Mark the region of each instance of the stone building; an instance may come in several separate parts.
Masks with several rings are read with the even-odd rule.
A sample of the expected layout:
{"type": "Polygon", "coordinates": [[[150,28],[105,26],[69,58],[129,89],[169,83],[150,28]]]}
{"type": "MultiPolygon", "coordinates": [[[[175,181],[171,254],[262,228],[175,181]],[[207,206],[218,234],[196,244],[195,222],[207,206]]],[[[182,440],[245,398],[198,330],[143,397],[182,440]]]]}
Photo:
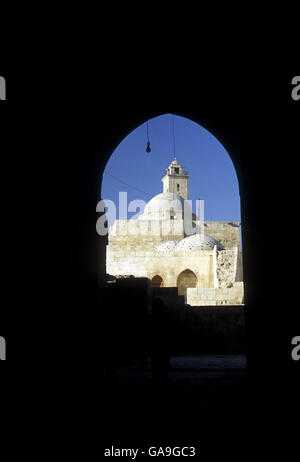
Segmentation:
{"type": "Polygon", "coordinates": [[[243,303],[242,260],[242,255],[240,247],[240,222],[202,221],[192,212],[188,201],[188,174],[175,158],[167,169],[162,179],[163,185],[163,192],[152,198],[145,207],[144,211],[137,219],[125,220],[116,220],[109,229],[106,264],[108,274],[118,277],[123,277],[132,275],[136,277],[146,277],[150,279],[152,287],[178,287],[178,295],[183,295],[187,304],[199,306],[218,305],[238,305],[243,303]]]}

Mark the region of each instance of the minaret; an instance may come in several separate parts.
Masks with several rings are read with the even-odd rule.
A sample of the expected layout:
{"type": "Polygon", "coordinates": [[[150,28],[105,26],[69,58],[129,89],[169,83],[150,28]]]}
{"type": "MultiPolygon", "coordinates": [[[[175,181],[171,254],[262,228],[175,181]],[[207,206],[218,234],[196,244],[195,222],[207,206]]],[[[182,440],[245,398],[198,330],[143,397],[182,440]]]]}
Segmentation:
{"type": "Polygon", "coordinates": [[[173,193],[179,195],[184,199],[188,199],[188,180],[189,176],[187,172],[184,171],[183,167],[175,158],[166,170],[166,173],[162,179],[163,185],[163,193],[168,193],[166,192],[173,193]]]}

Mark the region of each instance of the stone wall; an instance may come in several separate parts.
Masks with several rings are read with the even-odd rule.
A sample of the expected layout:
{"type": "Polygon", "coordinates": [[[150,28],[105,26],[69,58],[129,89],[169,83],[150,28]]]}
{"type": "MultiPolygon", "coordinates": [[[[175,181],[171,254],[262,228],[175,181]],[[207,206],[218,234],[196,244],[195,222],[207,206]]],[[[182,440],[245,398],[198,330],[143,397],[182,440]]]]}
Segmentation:
{"type": "Polygon", "coordinates": [[[237,262],[236,277],[235,281],[238,282],[244,281],[243,280],[243,257],[242,252],[239,248],[237,256],[237,262]]]}
{"type": "MultiPolygon", "coordinates": [[[[109,228],[109,244],[116,247],[121,246],[128,246],[134,248],[147,249],[151,249],[156,245],[169,240],[180,240],[185,237],[184,228],[184,223],[182,219],[166,220],[116,220],[111,228],[109,228]]],[[[206,221],[204,224],[204,233],[218,240],[225,248],[240,247],[240,222],[218,222],[206,221]]]]}
{"type": "Polygon", "coordinates": [[[240,238],[240,232],[239,223],[217,222],[205,222],[204,230],[206,234],[220,241],[227,249],[218,251],[216,247],[212,250],[200,250],[196,249],[184,251],[165,250],[164,253],[154,250],[155,246],[169,240],[180,240],[184,238],[183,220],[116,220],[109,233],[109,243],[107,251],[106,273],[119,277],[132,275],[136,277],[146,277],[150,279],[157,275],[162,278],[164,287],[178,287],[178,278],[186,269],[195,273],[197,280],[188,290],[199,290],[199,292],[190,292],[190,305],[205,305],[238,304],[242,303],[243,295],[242,278],[242,256],[239,248],[240,238]],[[235,284],[240,281],[240,285],[235,284]]]}
{"type": "Polygon", "coordinates": [[[147,277],[151,280],[156,275],[162,276],[165,287],[176,287],[178,277],[184,270],[188,269],[194,272],[197,278],[197,287],[214,287],[215,283],[214,272],[214,262],[213,251],[200,251],[185,252],[181,251],[180,256],[171,251],[162,253],[148,250],[134,250],[128,251],[128,248],[123,250],[117,250],[107,245],[107,255],[106,270],[108,274],[115,275],[133,275],[137,277],[147,277]]]}
{"type": "Polygon", "coordinates": [[[218,285],[220,288],[224,288],[231,287],[236,280],[238,250],[236,246],[235,248],[219,251],[217,253],[217,273],[218,285]]]}
{"type": "Polygon", "coordinates": [[[240,247],[240,223],[238,222],[204,221],[204,233],[216,239],[226,248],[236,247],[240,247]]]}
{"type": "Polygon", "coordinates": [[[116,220],[113,226],[109,228],[109,244],[116,249],[122,248],[122,250],[132,251],[133,252],[137,250],[151,250],[156,246],[163,242],[170,240],[180,240],[184,238],[184,225],[182,219],[174,220],[116,220]]]}
{"type": "Polygon", "coordinates": [[[236,305],[240,305],[244,303],[244,291],[243,282],[235,282],[231,288],[187,288],[187,304],[194,306],[203,306],[236,305]]]}

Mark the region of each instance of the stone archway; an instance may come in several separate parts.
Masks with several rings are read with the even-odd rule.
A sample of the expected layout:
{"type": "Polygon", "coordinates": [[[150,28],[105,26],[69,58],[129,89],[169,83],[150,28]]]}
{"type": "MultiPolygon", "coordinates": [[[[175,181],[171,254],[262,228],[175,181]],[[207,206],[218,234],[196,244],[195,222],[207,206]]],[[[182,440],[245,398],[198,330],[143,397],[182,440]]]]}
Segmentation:
{"type": "Polygon", "coordinates": [[[180,273],[177,279],[178,295],[182,295],[186,298],[187,292],[187,288],[193,288],[197,287],[198,280],[197,277],[194,272],[188,269],[187,269],[180,273]]]}
{"type": "Polygon", "coordinates": [[[164,287],[164,282],[160,275],[155,275],[151,280],[151,287],[164,287]]]}

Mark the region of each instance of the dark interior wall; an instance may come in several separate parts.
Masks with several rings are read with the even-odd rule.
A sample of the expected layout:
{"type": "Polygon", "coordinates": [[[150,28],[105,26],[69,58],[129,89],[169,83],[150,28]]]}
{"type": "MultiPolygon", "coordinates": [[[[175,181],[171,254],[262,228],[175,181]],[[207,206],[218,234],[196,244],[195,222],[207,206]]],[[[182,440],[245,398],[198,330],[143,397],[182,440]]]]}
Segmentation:
{"type": "Polygon", "coordinates": [[[72,231],[66,243],[68,257],[65,261],[67,275],[71,275],[71,287],[83,287],[105,272],[105,240],[96,235],[95,226],[97,216],[95,209],[100,189],[102,172],[111,153],[127,134],[149,118],[170,112],[189,118],[205,127],[221,142],[230,154],[238,175],[241,203],[246,313],[246,324],[248,343],[248,362],[252,377],[267,378],[276,377],[285,381],[296,374],[296,364],[290,360],[290,344],[298,317],[298,310],[294,293],[290,290],[293,279],[293,255],[285,245],[281,245],[285,220],[294,215],[293,203],[296,181],[293,169],[298,144],[298,109],[290,96],[290,73],[274,74],[272,79],[262,70],[243,79],[238,78],[238,74],[215,76],[198,74],[175,80],[143,75],[130,79],[103,83],[99,89],[97,79],[88,79],[84,102],[75,106],[74,135],[77,139],[75,157],[73,152],[70,159],[66,186],[69,213],[72,217],[72,231]],[[103,99],[105,84],[107,93],[103,99]]]}
{"type": "MultiPolygon", "coordinates": [[[[38,73],[27,88],[34,88],[31,94],[31,114],[22,103],[21,91],[14,95],[10,84],[11,97],[6,120],[15,123],[16,129],[8,131],[16,155],[7,159],[11,164],[11,184],[17,185],[11,193],[13,206],[7,216],[8,230],[17,254],[13,260],[9,247],[6,267],[11,275],[19,274],[25,291],[18,289],[20,295],[32,289],[27,310],[23,309],[23,297],[18,306],[18,329],[14,323],[15,313],[7,309],[7,325],[15,325],[5,330],[22,339],[30,339],[32,359],[51,355],[54,348],[60,358],[67,359],[79,354],[88,359],[97,359],[101,332],[101,304],[98,293],[98,280],[105,271],[105,239],[96,234],[97,207],[103,171],[110,155],[125,136],[149,118],[166,113],[174,113],[191,119],[209,130],[224,146],[229,153],[236,169],[240,189],[249,370],[253,376],[293,382],[298,364],[291,360],[291,338],[299,333],[299,308],[294,286],[297,279],[293,236],[285,236],[286,221],[296,220],[297,212],[298,168],[296,164],[299,154],[299,103],[291,100],[291,79],[298,71],[280,72],[276,69],[257,67],[246,72],[238,67],[213,70],[200,65],[191,69],[184,67],[176,74],[169,69],[144,68],[135,63],[135,67],[106,68],[96,73],[86,69],[75,80],[73,72],[59,76],[54,89],[48,84],[47,91],[38,73]],[[19,206],[21,185],[30,183],[31,176],[39,180],[26,197],[26,201],[19,206]],[[33,247],[37,248],[37,260],[33,262],[33,247]],[[23,183],[16,178],[16,164],[23,183]],[[23,221],[22,235],[18,231],[18,224],[23,221]],[[84,339],[78,350],[78,336],[84,339]],[[20,250],[26,254],[20,259],[20,250]]],[[[14,293],[15,276],[9,294],[14,293]]]]}

